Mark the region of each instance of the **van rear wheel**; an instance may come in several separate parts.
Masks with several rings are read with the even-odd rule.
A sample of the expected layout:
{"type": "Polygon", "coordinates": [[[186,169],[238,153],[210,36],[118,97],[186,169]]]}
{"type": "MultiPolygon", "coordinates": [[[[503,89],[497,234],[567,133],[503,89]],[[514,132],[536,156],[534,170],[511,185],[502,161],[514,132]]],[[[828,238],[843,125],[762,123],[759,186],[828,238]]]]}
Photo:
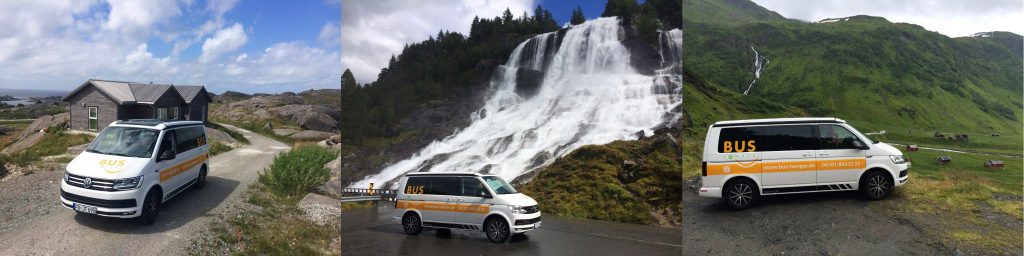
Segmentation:
{"type": "Polygon", "coordinates": [[[402,222],[403,228],[405,233],[409,235],[416,235],[420,233],[423,229],[422,225],[421,220],[417,214],[413,213],[407,213],[403,218],[402,222]]]}
{"type": "Polygon", "coordinates": [[[494,243],[502,243],[506,241],[510,236],[510,230],[508,224],[504,219],[495,217],[488,220],[485,224],[485,232],[489,240],[494,243]]]}
{"type": "Polygon", "coordinates": [[[205,165],[201,167],[200,172],[193,187],[196,189],[201,189],[205,186],[206,182],[207,174],[207,168],[205,165]]]}
{"type": "Polygon", "coordinates": [[[731,208],[738,210],[749,208],[757,199],[759,195],[755,185],[750,180],[737,180],[729,183],[726,187],[725,200],[731,208]]]}
{"type": "Polygon", "coordinates": [[[865,178],[861,180],[860,189],[869,200],[880,200],[888,197],[891,193],[893,186],[892,178],[884,172],[877,171],[869,174],[865,178]]]}

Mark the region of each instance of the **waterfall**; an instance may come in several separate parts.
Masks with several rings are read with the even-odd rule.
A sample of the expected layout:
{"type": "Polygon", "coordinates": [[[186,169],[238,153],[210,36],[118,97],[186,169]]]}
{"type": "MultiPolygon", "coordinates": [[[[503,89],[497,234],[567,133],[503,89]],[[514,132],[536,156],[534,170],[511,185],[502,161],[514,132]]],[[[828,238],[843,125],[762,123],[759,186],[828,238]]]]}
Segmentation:
{"type": "Polygon", "coordinates": [[[754,80],[749,84],[747,89],[743,93],[743,95],[748,95],[749,92],[755,84],[758,78],[759,79],[762,72],[763,68],[767,66],[770,61],[764,56],[759,54],[753,46],[751,46],[751,50],[755,53],[754,60],[754,80]]]}
{"type": "Polygon", "coordinates": [[[475,172],[495,174],[509,181],[544,166],[584,145],[605,144],[617,140],[635,140],[637,131],[644,130],[646,134],[652,134],[652,128],[679,118],[670,111],[681,103],[681,78],[678,61],[681,44],[681,32],[677,30],[662,32],[662,69],[657,71],[654,76],[643,75],[630,65],[630,54],[620,41],[626,36],[616,17],[605,17],[568,28],[560,38],[559,31],[538,35],[518,45],[504,65],[498,67],[490,85],[491,91],[480,109],[472,113],[470,125],[439,141],[435,141],[415,154],[353,184],[357,187],[365,187],[368,183],[385,184],[409,172],[475,172]],[[535,92],[524,94],[517,90],[535,85],[535,92]],[[521,81],[534,81],[532,85],[521,81]],[[531,75],[529,80],[522,75],[531,75]]]}

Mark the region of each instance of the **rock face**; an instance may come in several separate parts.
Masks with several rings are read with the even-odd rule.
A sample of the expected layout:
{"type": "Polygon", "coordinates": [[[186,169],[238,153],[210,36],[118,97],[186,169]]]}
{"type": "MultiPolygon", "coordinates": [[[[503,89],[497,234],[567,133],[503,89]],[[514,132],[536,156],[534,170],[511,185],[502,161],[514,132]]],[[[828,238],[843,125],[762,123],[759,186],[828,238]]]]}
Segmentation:
{"type": "Polygon", "coordinates": [[[222,131],[214,129],[209,127],[205,127],[207,137],[210,142],[217,142],[231,144],[237,144],[238,142],[228,134],[222,131]]]}
{"type": "Polygon", "coordinates": [[[289,136],[298,132],[300,130],[280,128],[282,129],[273,129],[273,133],[282,136],[289,136]]]}
{"type": "Polygon", "coordinates": [[[336,133],[318,131],[310,130],[304,130],[291,135],[289,137],[300,140],[314,140],[325,139],[330,137],[336,134],[336,133]]]}
{"type": "MultiPolygon", "coordinates": [[[[333,132],[337,130],[341,114],[336,110],[324,105],[307,104],[303,97],[310,94],[283,93],[278,95],[255,96],[251,98],[228,103],[212,112],[211,115],[224,119],[253,122],[265,122],[273,119],[284,120],[293,123],[301,129],[328,132],[333,132]]],[[[276,127],[267,127],[268,131],[276,127]]]]}
{"type": "Polygon", "coordinates": [[[517,70],[516,85],[515,92],[523,98],[529,98],[535,95],[539,90],[543,82],[544,72],[527,68],[521,68],[517,70]]]}
{"type": "Polygon", "coordinates": [[[65,125],[69,119],[69,113],[62,113],[53,116],[45,115],[38,118],[23,130],[14,143],[11,144],[0,150],[0,154],[8,154],[21,151],[34,145],[40,141],[45,133],[41,132],[41,131],[52,126],[58,126],[65,125]]]}

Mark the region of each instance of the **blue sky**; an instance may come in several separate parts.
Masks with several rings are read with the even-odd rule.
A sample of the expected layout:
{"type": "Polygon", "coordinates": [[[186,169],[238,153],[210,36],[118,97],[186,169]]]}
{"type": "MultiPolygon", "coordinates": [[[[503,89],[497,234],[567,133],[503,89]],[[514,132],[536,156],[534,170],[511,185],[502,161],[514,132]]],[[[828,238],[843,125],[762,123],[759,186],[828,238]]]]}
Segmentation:
{"type": "Polygon", "coordinates": [[[274,92],[307,90],[313,88],[337,88],[340,72],[340,43],[339,38],[340,0],[272,1],[220,0],[179,0],[157,1],[121,0],[58,0],[54,1],[0,1],[0,87],[69,90],[89,78],[133,81],[207,85],[210,91],[274,92]]]}
{"type": "Polygon", "coordinates": [[[493,17],[501,15],[507,7],[517,18],[525,12],[531,15],[538,4],[549,10],[560,24],[567,23],[573,9],[580,5],[588,19],[597,18],[603,11],[607,0],[595,1],[571,0],[567,1],[549,0],[465,1],[435,0],[375,0],[371,1],[342,1],[341,43],[342,47],[341,65],[343,69],[350,69],[359,83],[369,83],[377,79],[377,75],[393,54],[397,55],[406,44],[422,41],[442,30],[459,32],[467,35],[473,17],[493,17]]]}

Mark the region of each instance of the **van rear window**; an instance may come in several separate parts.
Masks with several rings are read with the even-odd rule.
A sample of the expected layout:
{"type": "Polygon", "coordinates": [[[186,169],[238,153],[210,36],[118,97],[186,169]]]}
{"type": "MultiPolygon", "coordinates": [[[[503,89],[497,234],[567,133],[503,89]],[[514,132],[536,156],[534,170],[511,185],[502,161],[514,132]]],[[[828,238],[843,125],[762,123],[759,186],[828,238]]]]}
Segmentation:
{"type": "Polygon", "coordinates": [[[781,125],[777,126],[765,126],[745,127],[723,128],[720,133],[717,152],[722,153],[756,152],[775,151],[806,150],[816,150],[821,148],[815,135],[815,127],[812,125],[781,125]]]}

